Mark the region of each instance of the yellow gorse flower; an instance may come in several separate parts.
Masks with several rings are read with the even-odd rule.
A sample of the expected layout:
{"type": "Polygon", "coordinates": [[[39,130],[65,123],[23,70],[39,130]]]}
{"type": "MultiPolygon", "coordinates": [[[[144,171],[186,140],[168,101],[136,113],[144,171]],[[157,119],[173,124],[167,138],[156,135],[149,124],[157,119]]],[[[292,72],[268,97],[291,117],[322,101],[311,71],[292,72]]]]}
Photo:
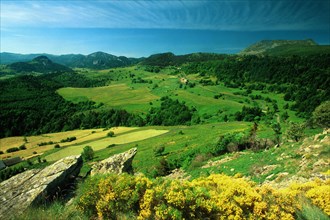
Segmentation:
{"type": "Polygon", "coordinates": [[[142,175],[134,176],[125,174],[121,175],[112,175],[106,176],[96,179],[90,178],[89,182],[85,183],[91,188],[80,196],[78,203],[78,208],[84,211],[92,212],[101,219],[114,219],[118,213],[134,212],[138,219],[199,219],[203,218],[220,219],[294,219],[296,212],[302,208],[299,202],[301,197],[309,199],[312,203],[320,208],[330,216],[330,181],[317,180],[306,183],[295,183],[284,189],[275,189],[268,185],[257,186],[254,182],[245,179],[239,176],[231,177],[220,174],[215,174],[208,177],[202,177],[192,181],[184,180],[156,179],[148,179],[142,175]]]}

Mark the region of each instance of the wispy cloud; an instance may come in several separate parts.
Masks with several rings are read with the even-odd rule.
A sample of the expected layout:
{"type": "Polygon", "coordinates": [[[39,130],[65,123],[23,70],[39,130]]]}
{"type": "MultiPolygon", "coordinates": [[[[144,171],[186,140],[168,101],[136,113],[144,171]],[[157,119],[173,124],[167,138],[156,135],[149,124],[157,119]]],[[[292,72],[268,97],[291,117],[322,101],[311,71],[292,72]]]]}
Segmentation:
{"type": "Polygon", "coordinates": [[[16,1],[2,0],[0,17],[1,19],[1,27],[5,28],[14,27],[57,27],[80,28],[117,28],[184,29],[223,30],[328,30],[330,23],[329,19],[330,7],[329,0],[252,0],[196,1],[109,1],[105,0],[95,1],[82,1],[78,0],[70,1],[16,1]]]}

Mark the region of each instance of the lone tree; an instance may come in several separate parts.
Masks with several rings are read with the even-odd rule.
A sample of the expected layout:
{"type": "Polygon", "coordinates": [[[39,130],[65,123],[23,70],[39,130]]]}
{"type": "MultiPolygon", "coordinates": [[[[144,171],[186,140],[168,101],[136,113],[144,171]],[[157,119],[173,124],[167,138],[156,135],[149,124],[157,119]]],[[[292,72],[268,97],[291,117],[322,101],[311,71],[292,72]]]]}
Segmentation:
{"type": "Polygon", "coordinates": [[[82,157],[84,161],[88,161],[93,159],[94,155],[94,153],[93,149],[89,146],[85,146],[83,149],[82,157]]]}
{"type": "Polygon", "coordinates": [[[330,126],[330,101],[325,101],[327,102],[324,102],[315,109],[313,113],[313,119],[314,123],[324,128],[329,128],[330,126]]]}
{"type": "Polygon", "coordinates": [[[306,125],[302,124],[291,122],[288,129],[286,135],[287,133],[287,137],[297,142],[304,136],[304,132],[305,126],[306,125]]]}
{"type": "Polygon", "coordinates": [[[277,122],[273,124],[272,127],[272,128],[274,132],[275,139],[275,143],[279,146],[280,146],[281,138],[281,133],[282,135],[280,123],[277,122]]]}

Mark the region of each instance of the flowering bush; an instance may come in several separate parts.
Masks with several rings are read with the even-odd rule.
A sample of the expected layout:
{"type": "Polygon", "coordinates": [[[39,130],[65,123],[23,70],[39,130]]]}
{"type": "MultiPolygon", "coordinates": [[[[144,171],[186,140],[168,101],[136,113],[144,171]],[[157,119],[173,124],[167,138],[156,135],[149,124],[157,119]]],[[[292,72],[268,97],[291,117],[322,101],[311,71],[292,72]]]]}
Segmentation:
{"type": "Polygon", "coordinates": [[[295,184],[285,189],[277,190],[267,185],[257,186],[254,183],[243,178],[226,176],[217,174],[199,178],[192,181],[182,180],[174,180],[163,178],[153,179],[149,179],[143,176],[131,176],[127,174],[121,175],[96,176],[91,178],[81,187],[79,199],[77,205],[82,211],[91,215],[97,216],[102,219],[115,219],[119,214],[131,213],[139,219],[199,219],[203,218],[218,219],[294,219],[297,211],[301,209],[298,197],[302,196],[310,199],[314,204],[322,209],[325,213],[330,214],[330,209],[329,182],[321,181],[320,180],[302,184],[295,184]]]}

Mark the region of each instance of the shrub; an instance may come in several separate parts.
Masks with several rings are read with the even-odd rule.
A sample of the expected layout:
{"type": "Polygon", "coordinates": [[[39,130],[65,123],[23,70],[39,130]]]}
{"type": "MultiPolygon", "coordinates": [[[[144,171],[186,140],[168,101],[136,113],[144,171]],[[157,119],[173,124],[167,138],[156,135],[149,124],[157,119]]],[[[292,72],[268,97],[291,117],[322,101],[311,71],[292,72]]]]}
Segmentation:
{"type": "Polygon", "coordinates": [[[5,151],[8,153],[19,151],[19,148],[15,147],[11,148],[10,148],[5,151]]]}
{"type": "Polygon", "coordinates": [[[160,146],[154,147],[153,151],[155,156],[158,157],[156,156],[161,156],[165,149],[166,148],[162,145],[160,146]]]}
{"type": "Polygon", "coordinates": [[[143,176],[131,176],[127,174],[119,175],[113,175],[103,176],[96,175],[87,179],[85,183],[79,187],[77,205],[80,210],[90,215],[92,219],[118,219],[118,216],[129,213],[134,217],[138,219],[250,219],[294,219],[299,213],[302,208],[300,202],[301,198],[310,198],[315,205],[327,213],[330,202],[328,198],[330,192],[329,187],[330,180],[324,181],[316,181],[300,184],[294,184],[287,188],[283,189],[275,189],[267,185],[257,186],[252,182],[244,178],[232,177],[220,174],[213,174],[208,177],[201,177],[192,181],[182,180],[176,180],[164,178],[150,179],[143,176]]]}
{"type": "Polygon", "coordinates": [[[60,146],[61,145],[57,144],[53,147],[56,148],[60,148],[60,146]]]}
{"type": "Polygon", "coordinates": [[[23,150],[27,149],[25,145],[26,144],[24,144],[20,146],[19,149],[19,150],[23,150]]]}
{"type": "Polygon", "coordinates": [[[4,154],[4,152],[2,151],[0,151],[0,154],[4,154]]]}
{"type": "Polygon", "coordinates": [[[242,150],[248,147],[249,144],[248,143],[247,138],[245,134],[241,132],[236,132],[238,133],[231,133],[224,135],[220,137],[217,143],[213,149],[211,149],[209,153],[213,154],[214,155],[220,155],[225,153],[230,152],[241,150],[242,150]]]}
{"type": "Polygon", "coordinates": [[[54,142],[52,141],[48,141],[50,142],[42,142],[37,144],[38,146],[42,146],[54,144],[54,142]]]}
{"type": "Polygon", "coordinates": [[[67,142],[71,142],[77,139],[77,138],[73,136],[74,137],[67,137],[66,139],[62,139],[60,142],[62,143],[67,142]]]}
{"type": "Polygon", "coordinates": [[[110,137],[114,137],[115,135],[116,134],[112,131],[111,131],[107,133],[107,136],[110,137]]]}
{"type": "Polygon", "coordinates": [[[286,133],[288,138],[292,139],[297,142],[304,136],[304,132],[305,126],[304,124],[294,123],[295,122],[290,122],[289,128],[288,128],[286,133]]]}
{"type": "Polygon", "coordinates": [[[165,176],[169,174],[170,172],[170,168],[169,164],[166,159],[162,158],[159,162],[159,163],[155,168],[155,170],[153,174],[154,177],[163,176],[165,176]]]}
{"type": "Polygon", "coordinates": [[[329,128],[330,126],[330,101],[325,101],[327,102],[324,102],[315,109],[313,113],[313,119],[316,124],[320,126],[325,128],[329,128]]]}
{"type": "Polygon", "coordinates": [[[90,146],[86,146],[83,148],[82,157],[84,161],[87,161],[92,160],[94,156],[94,152],[93,150],[90,146]]]}

